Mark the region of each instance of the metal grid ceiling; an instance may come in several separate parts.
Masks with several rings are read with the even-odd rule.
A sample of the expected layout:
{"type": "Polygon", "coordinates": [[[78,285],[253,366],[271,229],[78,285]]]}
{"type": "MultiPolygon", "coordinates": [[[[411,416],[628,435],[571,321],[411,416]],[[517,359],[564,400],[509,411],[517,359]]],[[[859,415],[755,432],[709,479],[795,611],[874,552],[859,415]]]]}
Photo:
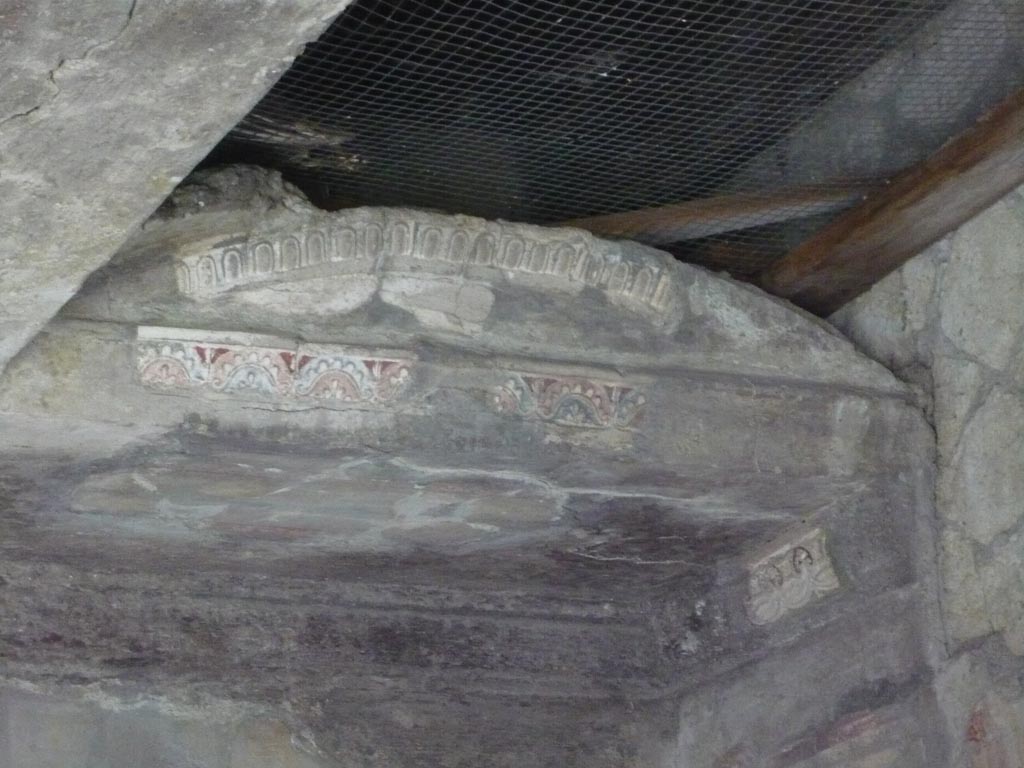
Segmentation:
{"type": "MultiPolygon", "coordinates": [[[[742,169],[778,142],[840,87],[899,45],[948,4],[942,0],[357,0],[316,43],[310,45],[256,109],[232,132],[213,158],[257,162],[279,168],[327,208],[349,205],[406,205],[540,223],[667,204],[743,190],[742,169]]],[[[745,249],[747,263],[737,270],[753,272],[792,238],[792,229],[773,225],[670,249],[684,257],[728,267],[730,250],[745,249]]],[[[976,19],[976,34],[964,44],[983,45],[992,20],[976,19]]],[[[940,76],[956,79],[955,64],[940,76]]],[[[817,183],[844,182],[848,179],[816,179],[817,183]]]]}

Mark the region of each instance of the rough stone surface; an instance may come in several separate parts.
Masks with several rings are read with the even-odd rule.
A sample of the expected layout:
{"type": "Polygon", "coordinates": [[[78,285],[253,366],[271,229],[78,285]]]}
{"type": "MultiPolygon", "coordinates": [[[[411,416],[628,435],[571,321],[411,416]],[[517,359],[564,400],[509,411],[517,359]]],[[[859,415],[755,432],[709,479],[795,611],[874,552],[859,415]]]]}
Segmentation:
{"type": "Polygon", "coordinates": [[[277,177],[251,168],[200,173],[147,223],[10,365],[0,380],[0,650],[5,678],[54,690],[97,691],[117,702],[156,693],[173,701],[221,702],[284,724],[316,759],[342,766],[718,766],[770,756],[776,766],[837,765],[848,755],[873,768],[936,765],[926,688],[932,652],[924,640],[934,623],[932,437],[910,390],[830,327],[758,292],[635,244],[602,241],[582,232],[393,209],[317,210],[277,177]]]}
{"type": "Polygon", "coordinates": [[[1004,681],[991,681],[992,689],[968,683],[962,669],[979,669],[986,663],[976,657],[979,642],[998,649],[986,653],[1011,657],[1005,662],[1019,671],[1024,650],[1024,390],[1020,376],[1024,358],[1024,197],[1019,189],[881,282],[873,290],[841,310],[831,319],[858,343],[920,387],[930,401],[938,449],[937,505],[944,616],[951,660],[946,674],[944,707],[960,707],[949,721],[951,743],[958,744],[953,765],[1019,766],[1021,758],[1012,713],[1021,695],[1004,681]],[[965,729],[972,733],[965,747],[961,737],[965,729]]]}
{"type": "Polygon", "coordinates": [[[229,0],[213,3],[196,0],[172,4],[142,0],[13,0],[0,9],[0,55],[6,70],[0,89],[0,255],[0,369],[75,292],[87,275],[105,262],[203,156],[247,112],[283,72],[302,44],[314,38],[346,4],[346,0],[318,0],[306,3],[229,0]]]}
{"type": "Polygon", "coordinates": [[[891,365],[906,378],[925,384],[931,398],[939,453],[938,509],[941,524],[949,528],[943,539],[947,615],[955,642],[978,637],[997,627],[1009,631],[1019,623],[1014,615],[1024,601],[1019,575],[1019,558],[1007,543],[1021,534],[1024,505],[1024,393],[1015,377],[1024,356],[1024,231],[1024,200],[1019,189],[881,282],[871,292],[842,309],[831,319],[856,341],[891,365]],[[898,341],[886,331],[896,328],[898,341]]]}
{"type": "Polygon", "coordinates": [[[1024,272],[1024,200],[1019,192],[1013,192],[982,215],[964,225],[950,237],[951,253],[942,278],[942,296],[939,309],[943,334],[964,357],[972,358],[996,371],[1004,370],[1018,352],[1021,333],[1024,328],[1024,313],[1020,309],[1024,272]]]}
{"type": "Polygon", "coordinates": [[[951,523],[959,523],[975,541],[988,546],[999,534],[1015,529],[1024,517],[1024,404],[1019,396],[996,390],[991,393],[973,415],[963,432],[948,480],[949,518],[951,523]]]}

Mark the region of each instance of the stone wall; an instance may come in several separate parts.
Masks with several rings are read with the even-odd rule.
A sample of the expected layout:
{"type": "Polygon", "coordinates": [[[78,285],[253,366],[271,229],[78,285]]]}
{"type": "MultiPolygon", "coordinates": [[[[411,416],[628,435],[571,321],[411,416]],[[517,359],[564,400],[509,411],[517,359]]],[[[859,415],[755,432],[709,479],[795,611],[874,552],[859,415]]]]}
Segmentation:
{"type": "Polygon", "coordinates": [[[947,661],[937,678],[939,696],[946,713],[956,766],[1021,766],[1024,755],[1021,691],[1024,649],[1024,187],[1012,193],[876,285],[874,289],[838,312],[831,320],[866,351],[920,389],[935,430],[938,450],[937,529],[947,661]]]}

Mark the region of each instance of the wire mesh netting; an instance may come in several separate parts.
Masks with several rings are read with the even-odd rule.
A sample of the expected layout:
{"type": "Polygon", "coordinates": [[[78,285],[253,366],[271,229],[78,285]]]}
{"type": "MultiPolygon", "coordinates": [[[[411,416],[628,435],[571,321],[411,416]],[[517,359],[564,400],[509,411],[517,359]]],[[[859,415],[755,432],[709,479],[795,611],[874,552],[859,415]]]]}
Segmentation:
{"type": "MultiPolygon", "coordinates": [[[[891,172],[931,150],[1020,80],[1006,63],[1005,36],[1022,33],[1007,27],[1008,15],[998,1],[973,3],[965,13],[943,0],[358,0],[311,46],[214,154],[214,159],[247,160],[277,167],[324,206],[407,205],[539,223],[650,207],[738,192],[766,192],[794,184],[842,185],[891,172]],[[837,91],[858,79],[879,84],[876,94],[854,93],[894,119],[847,123],[857,138],[846,137],[842,118],[814,134],[813,119],[837,100],[837,91]],[[957,32],[913,41],[941,22],[957,32]]],[[[684,258],[753,274],[808,227],[755,223],[739,233],[715,235],[669,249],[684,258]]]]}

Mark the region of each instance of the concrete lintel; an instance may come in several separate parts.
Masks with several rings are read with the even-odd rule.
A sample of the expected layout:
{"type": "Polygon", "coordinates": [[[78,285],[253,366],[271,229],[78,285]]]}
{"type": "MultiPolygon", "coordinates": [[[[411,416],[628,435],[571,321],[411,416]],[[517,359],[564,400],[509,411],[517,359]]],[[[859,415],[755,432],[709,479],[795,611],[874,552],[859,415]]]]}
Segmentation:
{"type": "Polygon", "coordinates": [[[244,0],[156,2],[149,0],[15,0],[0,12],[4,34],[0,47],[5,72],[0,92],[0,369],[53,316],[89,273],[106,262],[128,236],[281,75],[306,42],[316,37],[350,0],[244,0]]]}

